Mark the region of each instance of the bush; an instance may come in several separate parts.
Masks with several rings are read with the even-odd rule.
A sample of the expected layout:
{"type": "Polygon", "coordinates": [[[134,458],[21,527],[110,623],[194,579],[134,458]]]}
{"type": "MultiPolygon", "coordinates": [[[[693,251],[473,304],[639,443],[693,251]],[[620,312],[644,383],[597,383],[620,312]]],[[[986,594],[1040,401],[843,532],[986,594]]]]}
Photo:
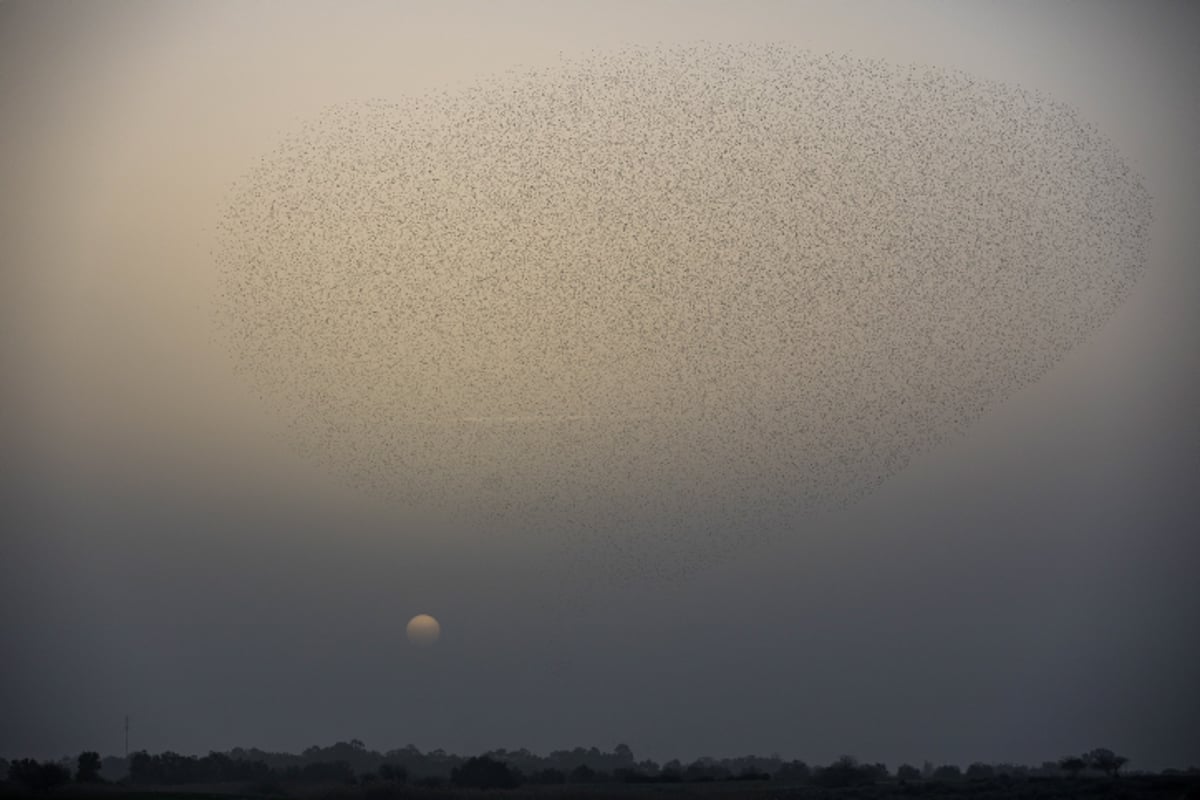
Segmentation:
{"type": "Polygon", "coordinates": [[[100,773],[101,769],[101,758],[98,752],[90,751],[85,751],[78,756],[77,762],[76,781],[82,783],[95,783],[101,781],[100,773]]]}
{"type": "Polygon", "coordinates": [[[21,759],[10,763],[8,774],[9,780],[22,785],[34,791],[47,791],[52,788],[69,782],[71,777],[69,770],[58,764],[51,762],[44,762],[40,763],[32,759],[21,759]]]}
{"type": "Polygon", "coordinates": [[[527,782],[531,784],[542,785],[558,785],[565,784],[567,779],[566,773],[561,770],[552,768],[546,768],[532,775],[528,778],[527,782]]]}
{"type": "Polygon", "coordinates": [[[250,784],[244,788],[247,793],[262,796],[279,797],[286,796],[286,792],[278,782],[270,780],[250,784]]]}
{"type": "Polygon", "coordinates": [[[521,776],[506,763],[484,756],[472,757],[451,772],[451,783],[457,786],[482,789],[497,788],[501,789],[514,788],[521,784],[521,776]]]}
{"type": "Polygon", "coordinates": [[[868,785],[873,783],[882,776],[886,776],[886,769],[881,765],[861,765],[854,757],[845,755],[832,764],[817,771],[813,780],[817,785],[829,788],[835,788],[868,785]]]}
{"type": "Polygon", "coordinates": [[[388,763],[384,763],[379,767],[378,774],[382,780],[394,783],[403,784],[407,782],[408,776],[407,770],[402,766],[388,763]]]}
{"type": "Polygon", "coordinates": [[[356,779],[349,763],[345,761],[335,761],[331,762],[313,762],[299,766],[288,767],[284,776],[289,780],[307,783],[331,783],[354,784],[356,779]]]}
{"type": "Polygon", "coordinates": [[[956,765],[942,765],[933,770],[932,777],[938,780],[958,780],[962,778],[962,769],[956,765]]]}
{"type": "Polygon", "coordinates": [[[812,770],[805,762],[797,760],[792,761],[782,764],[775,773],[774,778],[779,781],[784,781],[798,783],[804,783],[810,781],[812,774],[812,770]]]}
{"type": "Polygon", "coordinates": [[[569,782],[580,784],[597,782],[597,772],[584,764],[580,764],[570,771],[568,778],[569,782]]]}

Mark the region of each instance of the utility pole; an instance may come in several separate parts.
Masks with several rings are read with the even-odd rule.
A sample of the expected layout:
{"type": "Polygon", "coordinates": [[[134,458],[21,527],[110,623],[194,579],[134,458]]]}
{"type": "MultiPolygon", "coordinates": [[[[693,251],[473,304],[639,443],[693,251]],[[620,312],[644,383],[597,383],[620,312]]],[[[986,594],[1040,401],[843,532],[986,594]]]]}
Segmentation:
{"type": "Polygon", "coordinates": [[[129,748],[129,717],[127,714],[124,718],[124,749],[126,762],[128,762],[129,748]]]}

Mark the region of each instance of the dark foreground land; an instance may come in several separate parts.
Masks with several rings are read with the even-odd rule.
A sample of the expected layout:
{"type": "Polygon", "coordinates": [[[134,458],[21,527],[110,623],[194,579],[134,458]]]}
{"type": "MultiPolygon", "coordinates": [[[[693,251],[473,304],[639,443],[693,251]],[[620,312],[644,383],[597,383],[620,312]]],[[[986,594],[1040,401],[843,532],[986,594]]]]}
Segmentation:
{"type": "Polygon", "coordinates": [[[65,786],[37,792],[16,786],[0,786],[0,797],[81,800],[213,800],[284,798],[299,800],[559,800],[671,800],[684,798],[778,800],[902,800],[906,798],[929,798],[933,800],[997,800],[1014,797],[1027,800],[1106,799],[1200,800],[1200,775],[1130,775],[1115,779],[1087,778],[1041,778],[947,781],[889,781],[860,786],[832,788],[772,781],[721,781],[666,784],[633,784],[611,783],[588,785],[526,786],[510,789],[474,789],[450,786],[432,787],[381,784],[362,786],[322,786],[280,783],[260,786],[221,784],[164,787],[107,785],[65,786]]]}

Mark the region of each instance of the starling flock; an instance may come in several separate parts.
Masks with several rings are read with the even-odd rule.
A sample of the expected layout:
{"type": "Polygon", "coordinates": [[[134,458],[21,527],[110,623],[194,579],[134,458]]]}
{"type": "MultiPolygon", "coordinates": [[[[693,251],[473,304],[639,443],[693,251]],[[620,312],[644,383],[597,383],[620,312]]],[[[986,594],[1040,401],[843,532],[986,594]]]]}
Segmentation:
{"type": "Polygon", "coordinates": [[[233,188],[214,251],[223,286],[219,318],[240,369],[289,424],[301,449],[360,487],[427,513],[469,512],[492,532],[528,526],[619,574],[678,574],[758,539],[792,532],[804,515],[850,502],[1047,371],[1110,316],[1145,268],[1152,206],[1148,192],[1107,140],[1069,107],[1039,93],[948,70],[813,53],[785,45],[703,45],[630,49],[481,80],[472,87],[391,102],[376,100],[339,105],[285,139],[233,188]]]}

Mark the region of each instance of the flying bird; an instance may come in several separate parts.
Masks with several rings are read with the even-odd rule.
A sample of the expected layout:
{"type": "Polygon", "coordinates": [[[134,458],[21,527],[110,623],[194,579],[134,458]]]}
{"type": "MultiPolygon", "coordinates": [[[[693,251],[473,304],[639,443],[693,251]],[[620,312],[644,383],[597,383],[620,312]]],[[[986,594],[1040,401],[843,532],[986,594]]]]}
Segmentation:
{"type": "Polygon", "coordinates": [[[996,404],[1046,373],[1115,311],[1145,268],[1153,205],[1144,184],[1110,143],[1070,107],[1038,92],[949,70],[810,53],[787,45],[702,44],[600,52],[547,69],[484,77],[468,88],[399,101],[346,102],[293,132],[231,191],[216,256],[224,290],[219,316],[240,369],[287,420],[302,450],[354,484],[409,506],[536,518],[585,560],[623,576],[680,574],[757,538],[788,534],[803,515],[852,503],[924,451],[956,435],[996,404]]]}

